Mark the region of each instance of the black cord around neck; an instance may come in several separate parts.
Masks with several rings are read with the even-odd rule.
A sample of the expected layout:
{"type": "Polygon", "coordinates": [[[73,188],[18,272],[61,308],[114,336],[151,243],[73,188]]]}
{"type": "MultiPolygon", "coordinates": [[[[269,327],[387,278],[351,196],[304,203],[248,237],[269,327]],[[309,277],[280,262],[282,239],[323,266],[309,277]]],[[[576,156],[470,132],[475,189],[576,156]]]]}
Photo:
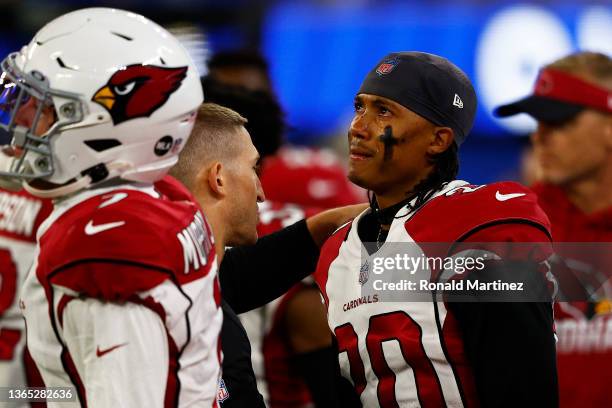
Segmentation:
{"type": "Polygon", "coordinates": [[[397,212],[403,207],[410,203],[410,201],[415,197],[410,196],[399,202],[393,205],[383,209],[380,208],[376,199],[373,194],[369,194],[369,201],[372,212],[377,221],[381,225],[390,225],[396,217],[397,212]]]}

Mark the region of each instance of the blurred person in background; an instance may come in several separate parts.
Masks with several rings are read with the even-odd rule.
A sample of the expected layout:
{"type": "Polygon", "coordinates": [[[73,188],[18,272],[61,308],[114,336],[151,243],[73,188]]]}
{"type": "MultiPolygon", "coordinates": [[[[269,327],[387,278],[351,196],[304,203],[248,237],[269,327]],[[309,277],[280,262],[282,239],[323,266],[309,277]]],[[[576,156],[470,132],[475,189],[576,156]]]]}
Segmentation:
{"type": "MultiPolygon", "coordinates": [[[[456,179],[459,164],[457,152],[471,130],[476,112],[476,94],[470,81],[460,69],[443,57],[419,52],[400,52],[387,55],[371,69],[363,81],[354,99],[354,116],[348,132],[350,153],[349,176],[351,181],[373,192],[370,208],[337,231],[323,246],[314,277],[325,299],[329,325],[337,338],[342,375],[351,381],[364,406],[398,407],[411,406],[555,407],[558,403],[551,296],[525,301],[506,301],[503,292],[496,292],[496,302],[487,301],[478,294],[469,301],[438,301],[435,293],[424,292],[427,297],[415,302],[408,291],[398,291],[392,302],[381,299],[385,290],[364,293],[365,284],[376,280],[369,265],[389,253],[394,245],[402,244],[402,251],[417,243],[427,256],[453,256],[463,249],[489,248],[486,243],[515,243],[518,253],[521,247],[538,248],[537,255],[519,268],[508,268],[518,254],[491,249],[496,256],[486,262],[483,269],[464,275],[467,279],[523,280],[546,286],[546,260],[552,252],[549,224],[533,193],[517,183],[501,182],[478,186],[456,179]],[[424,249],[432,242],[444,244],[437,251],[424,249]],[[363,245],[369,252],[364,263],[363,245]]],[[[428,281],[438,281],[445,270],[425,267],[423,272],[428,281]]],[[[402,279],[408,277],[404,270],[397,273],[402,279]]]]}
{"type": "MultiPolygon", "coordinates": [[[[282,146],[286,127],[282,109],[271,86],[267,62],[259,53],[248,51],[231,51],[215,54],[209,62],[210,74],[202,80],[207,100],[232,108],[248,119],[246,126],[256,147],[262,156],[261,179],[267,201],[260,205],[260,222],[258,230],[261,237],[325,209],[364,201],[366,197],[347,180],[345,170],[331,151],[282,146]]],[[[253,346],[253,363],[258,379],[259,387],[270,407],[302,407],[314,402],[316,406],[333,406],[335,387],[331,368],[335,363],[335,352],[332,348],[332,337],[326,322],[325,313],[318,291],[311,280],[307,279],[290,290],[288,294],[262,308],[240,315],[253,346]]]]}
{"type": "Polygon", "coordinates": [[[235,50],[215,53],[208,62],[209,76],[219,82],[227,85],[240,87],[253,92],[263,92],[271,95],[275,94],[269,72],[269,67],[268,63],[262,55],[255,51],[247,50],[235,50]]]}
{"type": "MultiPolygon", "coordinates": [[[[537,129],[531,137],[534,157],[540,180],[532,187],[538,196],[540,204],[551,220],[553,239],[558,242],[611,243],[612,238],[612,59],[607,54],[584,51],[566,56],[542,68],[536,81],[532,95],[513,103],[498,107],[495,112],[500,118],[523,112],[537,119],[537,129]]],[[[555,314],[558,339],[558,363],[561,406],[571,408],[582,406],[612,406],[612,394],[610,390],[610,372],[612,368],[612,313],[609,288],[611,269],[610,257],[602,262],[585,250],[571,255],[565,264],[582,264],[587,269],[574,268],[573,273],[578,281],[593,288],[583,293],[582,302],[575,298],[557,304],[555,314]],[[599,282],[593,284],[594,275],[598,275],[599,282]]]]}
{"type": "Polygon", "coordinates": [[[518,174],[520,182],[528,186],[532,186],[541,180],[541,172],[539,163],[535,155],[531,143],[528,139],[527,144],[520,153],[519,164],[519,174],[518,174]]]}

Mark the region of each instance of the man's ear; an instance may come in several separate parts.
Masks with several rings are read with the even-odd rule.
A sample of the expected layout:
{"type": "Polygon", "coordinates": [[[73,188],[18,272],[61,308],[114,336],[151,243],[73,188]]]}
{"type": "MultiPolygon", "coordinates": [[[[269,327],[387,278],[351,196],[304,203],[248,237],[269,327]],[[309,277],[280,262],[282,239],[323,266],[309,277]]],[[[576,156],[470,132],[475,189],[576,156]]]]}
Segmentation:
{"type": "Polygon", "coordinates": [[[442,153],[448,149],[452,144],[454,140],[454,132],[451,128],[447,127],[435,127],[434,130],[433,137],[429,146],[428,145],[427,153],[430,155],[436,155],[442,153]]]}
{"type": "Polygon", "coordinates": [[[220,162],[214,162],[207,170],[205,174],[205,178],[209,188],[212,195],[220,198],[224,197],[227,193],[226,188],[225,169],[220,162]]]}

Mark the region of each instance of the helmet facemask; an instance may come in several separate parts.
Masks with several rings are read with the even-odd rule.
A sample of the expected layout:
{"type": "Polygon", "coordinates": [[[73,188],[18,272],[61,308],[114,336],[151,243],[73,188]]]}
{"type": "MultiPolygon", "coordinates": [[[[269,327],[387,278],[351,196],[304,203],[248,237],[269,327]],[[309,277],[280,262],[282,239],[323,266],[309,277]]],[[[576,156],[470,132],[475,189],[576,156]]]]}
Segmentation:
{"type": "Polygon", "coordinates": [[[51,176],[55,170],[51,141],[54,135],[58,134],[66,126],[79,122],[83,119],[83,106],[77,94],[51,89],[47,78],[40,71],[24,72],[14,63],[19,53],[12,53],[1,62],[2,73],[0,75],[0,131],[4,133],[9,144],[0,147],[0,178],[4,187],[18,188],[30,181],[51,176]],[[62,101],[58,110],[55,105],[55,101],[62,101]]]}

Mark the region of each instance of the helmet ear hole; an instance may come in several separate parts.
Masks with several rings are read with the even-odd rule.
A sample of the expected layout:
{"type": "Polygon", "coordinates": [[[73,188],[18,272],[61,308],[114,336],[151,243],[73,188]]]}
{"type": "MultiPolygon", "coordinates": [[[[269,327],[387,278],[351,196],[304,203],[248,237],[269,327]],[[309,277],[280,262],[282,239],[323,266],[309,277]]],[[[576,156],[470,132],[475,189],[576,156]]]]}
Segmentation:
{"type": "Polygon", "coordinates": [[[120,141],[116,139],[98,139],[94,140],[87,140],[83,142],[92,149],[97,152],[101,152],[121,145],[120,141]]]}
{"type": "Polygon", "coordinates": [[[89,176],[91,179],[91,184],[96,183],[106,179],[109,175],[109,171],[105,164],[101,163],[85,170],[80,173],[84,176],[89,176]]]}

